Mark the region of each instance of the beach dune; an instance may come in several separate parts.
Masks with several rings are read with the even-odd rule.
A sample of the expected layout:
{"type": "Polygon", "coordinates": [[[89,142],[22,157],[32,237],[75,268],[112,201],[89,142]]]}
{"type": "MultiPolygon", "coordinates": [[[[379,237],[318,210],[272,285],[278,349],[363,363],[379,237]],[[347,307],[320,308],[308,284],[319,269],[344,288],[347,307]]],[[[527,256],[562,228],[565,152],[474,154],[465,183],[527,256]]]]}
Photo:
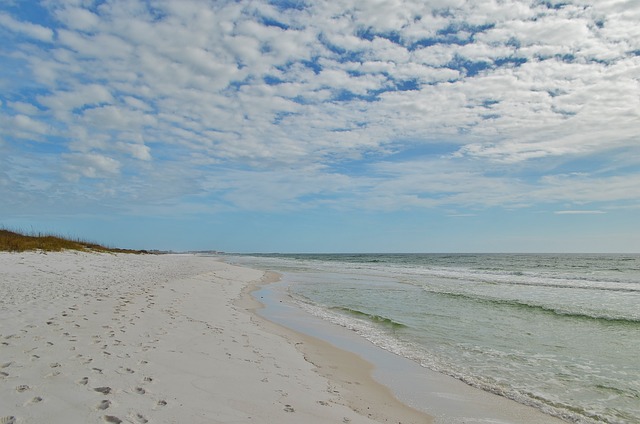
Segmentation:
{"type": "Polygon", "coordinates": [[[431,418],[398,402],[388,389],[370,378],[370,365],[355,355],[337,349],[328,344],[283,329],[258,317],[250,311],[260,306],[247,295],[253,286],[274,277],[255,270],[225,264],[213,258],[190,255],[139,255],[68,252],[56,253],[29,252],[25,253],[0,253],[0,423],[68,423],[72,422],[149,423],[429,423],[431,418]]]}

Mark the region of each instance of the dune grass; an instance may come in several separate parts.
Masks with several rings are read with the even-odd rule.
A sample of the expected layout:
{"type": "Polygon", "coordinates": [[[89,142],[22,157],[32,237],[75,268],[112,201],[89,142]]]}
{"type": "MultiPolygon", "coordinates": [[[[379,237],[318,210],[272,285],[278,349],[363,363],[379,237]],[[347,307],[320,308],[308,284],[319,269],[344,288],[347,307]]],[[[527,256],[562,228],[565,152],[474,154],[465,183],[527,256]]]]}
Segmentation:
{"type": "Polygon", "coordinates": [[[0,228],[0,251],[20,252],[38,250],[51,252],[67,250],[103,252],[122,253],[147,253],[146,251],[140,250],[132,250],[106,247],[99,244],[82,240],[48,234],[27,234],[0,228]]]}

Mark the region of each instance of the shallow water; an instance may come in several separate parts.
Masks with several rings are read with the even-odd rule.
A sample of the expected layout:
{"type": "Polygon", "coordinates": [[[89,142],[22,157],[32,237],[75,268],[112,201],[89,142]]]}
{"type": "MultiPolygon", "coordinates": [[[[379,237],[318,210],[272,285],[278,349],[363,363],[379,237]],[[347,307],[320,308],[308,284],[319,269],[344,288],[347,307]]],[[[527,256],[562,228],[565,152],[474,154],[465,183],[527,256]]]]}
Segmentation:
{"type": "Polygon", "coordinates": [[[412,360],[427,368],[452,376],[471,385],[534,407],[569,421],[591,423],[640,423],[640,368],[637,358],[640,345],[640,255],[477,255],[291,255],[236,257],[234,261],[283,272],[290,283],[288,289],[298,306],[316,316],[349,329],[384,349],[412,360]]]}

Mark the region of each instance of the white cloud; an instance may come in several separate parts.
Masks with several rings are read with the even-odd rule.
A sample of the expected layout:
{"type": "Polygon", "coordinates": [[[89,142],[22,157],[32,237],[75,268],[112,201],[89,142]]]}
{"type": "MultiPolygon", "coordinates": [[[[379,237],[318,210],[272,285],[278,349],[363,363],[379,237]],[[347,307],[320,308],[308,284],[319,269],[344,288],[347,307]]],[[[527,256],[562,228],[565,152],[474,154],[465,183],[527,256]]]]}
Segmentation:
{"type": "Polygon", "coordinates": [[[119,142],[117,144],[117,148],[122,151],[129,154],[133,158],[144,161],[150,161],[152,158],[151,153],[151,149],[147,146],[143,144],[137,143],[129,143],[119,142]]]}
{"type": "Polygon", "coordinates": [[[22,22],[15,19],[5,13],[0,13],[0,25],[12,31],[22,34],[39,41],[48,42],[52,42],[54,34],[52,30],[43,26],[27,22],[22,22]]]}
{"type": "Polygon", "coordinates": [[[54,135],[57,133],[51,127],[37,118],[34,118],[24,114],[7,115],[7,114],[0,113],[0,135],[17,139],[41,142],[46,141],[46,136],[54,135]]]}
{"type": "Polygon", "coordinates": [[[39,134],[43,134],[47,133],[48,127],[41,122],[36,121],[28,116],[20,114],[13,117],[13,124],[19,130],[31,132],[39,134]]]}
{"type": "Polygon", "coordinates": [[[106,178],[114,176],[120,172],[121,164],[120,162],[112,158],[100,154],[90,153],[75,153],[62,155],[68,161],[67,170],[69,178],[73,179],[77,179],[79,175],[89,178],[106,178]]]}
{"type": "Polygon", "coordinates": [[[566,200],[578,204],[585,204],[593,202],[616,202],[637,201],[640,197],[640,174],[635,173],[630,175],[605,177],[586,175],[556,175],[543,178],[541,186],[537,188],[532,195],[539,199],[562,201],[566,200]]]}
{"type": "Polygon", "coordinates": [[[83,107],[105,103],[111,103],[113,98],[108,88],[102,85],[94,84],[87,84],[80,86],[73,90],[57,91],[50,95],[46,96],[38,96],[37,99],[40,104],[47,107],[55,114],[63,118],[66,114],[71,113],[75,110],[83,107]]]}
{"type": "Polygon", "coordinates": [[[134,53],[132,46],[117,35],[111,34],[102,34],[88,35],[74,31],[64,30],[58,30],[58,39],[61,45],[76,52],[82,57],[95,58],[99,58],[103,60],[115,60],[128,57],[134,53]]]}
{"type": "Polygon", "coordinates": [[[559,211],[557,211],[553,212],[556,214],[563,215],[587,215],[602,214],[606,213],[606,212],[598,210],[563,210],[559,211]]]}
{"type": "Polygon", "coordinates": [[[89,10],[79,7],[70,7],[59,11],[56,16],[69,28],[84,31],[91,31],[97,29],[100,21],[100,18],[89,10]]]}
{"type": "Polygon", "coordinates": [[[91,128],[99,130],[120,130],[125,129],[129,131],[141,130],[147,126],[153,126],[157,123],[157,119],[153,116],[136,110],[109,105],[87,109],[82,114],[82,120],[86,122],[91,128]]]}
{"type": "MultiPolygon", "coordinates": [[[[30,39],[13,40],[8,50],[26,75],[11,80],[2,116],[3,137],[39,140],[54,135],[72,176],[112,180],[126,172],[144,179],[170,162],[207,180],[200,189],[239,207],[251,208],[251,197],[265,194],[298,207],[318,195],[324,203],[352,189],[356,200],[340,199],[345,204],[375,208],[518,205],[552,201],[597,202],[628,200],[639,194],[628,184],[635,176],[544,179],[566,163],[623,151],[636,145],[640,112],[638,6],[632,2],[569,1],[555,8],[516,0],[478,2],[401,0],[368,2],[345,0],[313,2],[302,9],[281,10],[265,2],[155,2],[128,1],[103,3],[89,10],[83,1],[46,2],[59,24],[54,30],[0,13],[0,26],[30,39]],[[428,152],[431,143],[452,147],[423,161],[387,162],[388,155],[419,146],[428,152]],[[375,178],[364,178],[348,166],[352,160],[374,172],[375,178]],[[517,179],[520,166],[532,170],[531,182],[517,179]],[[213,185],[207,171],[224,181],[213,185]],[[216,165],[235,170],[216,173],[216,165]],[[50,41],[44,46],[31,40],[50,41]]],[[[189,178],[175,170],[175,187],[190,194],[189,178]]],[[[627,168],[638,166],[638,160],[628,159],[627,168]]]]}
{"type": "MultiPolygon", "coordinates": [[[[31,103],[21,102],[11,102],[7,104],[10,108],[19,113],[27,115],[36,115],[39,113],[39,109],[31,103]]],[[[2,104],[0,101],[0,107],[2,104]]]]}

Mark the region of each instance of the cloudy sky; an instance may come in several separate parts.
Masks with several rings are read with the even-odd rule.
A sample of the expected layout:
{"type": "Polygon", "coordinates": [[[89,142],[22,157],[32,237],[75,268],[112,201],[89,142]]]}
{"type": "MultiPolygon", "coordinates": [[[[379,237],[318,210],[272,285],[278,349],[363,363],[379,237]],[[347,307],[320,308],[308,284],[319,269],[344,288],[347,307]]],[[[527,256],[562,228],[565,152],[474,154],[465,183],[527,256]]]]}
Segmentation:
{"type": "Polygon", "coordinates": [[[0,195],[0,225],[30,231],[51,231],[124,247],[172,249],[215,249],[240,252],[478,252],[640,252],[640,1],[636,0],[364,0],[208,0],[0,0],[0,195]]]}

